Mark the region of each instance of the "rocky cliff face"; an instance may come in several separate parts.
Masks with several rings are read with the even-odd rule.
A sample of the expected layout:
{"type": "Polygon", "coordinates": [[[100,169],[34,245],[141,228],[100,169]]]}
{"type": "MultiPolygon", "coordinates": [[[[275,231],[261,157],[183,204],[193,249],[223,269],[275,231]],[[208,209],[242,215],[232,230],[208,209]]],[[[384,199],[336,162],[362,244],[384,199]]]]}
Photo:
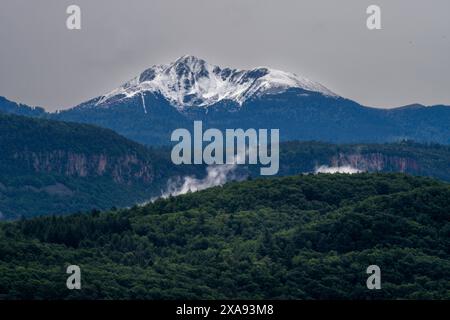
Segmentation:
{"type": "Polygon", "coordinates": [[[30,170],[36,173],[52,173],[72,177],[99,177],[106,176],[110,177],[117,183],[131,184],[132,182],[139,181],[145,183],[149,183],[153,181],[155,174],[153,167],[149,162],[138,158],[136,154],[127,154],[119,156],[109,156],[105,154],[86,154],[59,150],[50,152],[22,152],[14,154],[14,159],[22,164],[30,170]]]}
{"type": "Polygon", "coordinates": [[[358,170],[371,172],[376,171],[391,171],[396,172],[420,174],[421,170],[420,166],[416,160],[412,158],[388,155],[380,153],[373,153],[359,154],[355,153],[349,154],[340,153],[336,156],[332,157],[331,161],[331,165],[336,167],[349,166],[358,170]]]}
{"type": "Polygon", "coordinates": [[[0,114],[0,211],[5,219],[13,219],[48,214],[63,214],[90,211],[94,209],[104,210],[113,207],[125,207],[144,202],[158,195],[164,186],[171,169],[167,154],[144,147],[121,136],[110,130],[88,125],[0,114]]]}

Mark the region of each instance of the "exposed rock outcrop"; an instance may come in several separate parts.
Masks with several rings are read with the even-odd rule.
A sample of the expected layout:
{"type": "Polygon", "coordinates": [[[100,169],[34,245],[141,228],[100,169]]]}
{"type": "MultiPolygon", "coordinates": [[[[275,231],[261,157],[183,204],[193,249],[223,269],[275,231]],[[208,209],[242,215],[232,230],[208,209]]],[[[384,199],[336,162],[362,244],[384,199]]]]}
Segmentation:
{"type": "Polygon", "coordinates": [[[127,154],[120,156],[109,156],[105,154],[95,154],[89,155],[81,153],[70,152],[58,150],[56,151],[40,153],[34,152],[23,152],[14,154],[15,160],[22,162],[32,171],[38,173],[57,173],[65,176],[86,177],[97,177],[106,175],[112,177],[115,182],[128,184],[134,181],[139,181],[147,183],[152,182],[154,175],[153,169],[150,163],[140,159],[134,154],[127,154]]]}

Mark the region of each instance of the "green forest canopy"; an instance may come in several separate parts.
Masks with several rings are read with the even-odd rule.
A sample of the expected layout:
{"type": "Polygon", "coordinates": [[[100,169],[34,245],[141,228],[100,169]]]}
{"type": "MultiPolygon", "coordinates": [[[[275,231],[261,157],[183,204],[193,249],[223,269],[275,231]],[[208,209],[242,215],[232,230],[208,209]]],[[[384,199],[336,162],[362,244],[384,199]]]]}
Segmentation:
{"type": "Polygon", "coordinates": [[[142,207],[57,217],[45,217],[0,224],[0,297],[6,299],[295,299],[450,299],[450,185],[429,179],[398,174],[364,174],[307,175],[236,182],[199,192],[159,201],[142,207]],[[66,267],[71,264],[80,265],[82,272],[82,290],[66,289],[66,267]],[[373,263],[381,267],[382,290],[366,289],[366,268],[373,263]]]}

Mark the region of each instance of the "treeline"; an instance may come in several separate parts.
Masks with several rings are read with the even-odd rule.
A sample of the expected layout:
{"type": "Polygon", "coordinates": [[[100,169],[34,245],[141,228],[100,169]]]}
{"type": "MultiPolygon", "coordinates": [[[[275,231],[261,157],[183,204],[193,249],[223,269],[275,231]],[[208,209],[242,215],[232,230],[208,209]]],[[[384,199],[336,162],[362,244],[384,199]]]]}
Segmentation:
{"type": "Polygon", "coordinates": [[[450,185],[429,179],[397,174],[328,175],[320,174],[277,178],[250,180],[158,201],[146,206],[58,217],[45,217],[0,224],[0,297],[6,299],[282,299],[450,299],[450,185]],[[80,265],[82,272],[82,290],[66,289],[66,267],[71,264],[80,265]],[[377,264],[381,269],[382,290],[368,290],[366,286],[366,267],[377,264]]]}

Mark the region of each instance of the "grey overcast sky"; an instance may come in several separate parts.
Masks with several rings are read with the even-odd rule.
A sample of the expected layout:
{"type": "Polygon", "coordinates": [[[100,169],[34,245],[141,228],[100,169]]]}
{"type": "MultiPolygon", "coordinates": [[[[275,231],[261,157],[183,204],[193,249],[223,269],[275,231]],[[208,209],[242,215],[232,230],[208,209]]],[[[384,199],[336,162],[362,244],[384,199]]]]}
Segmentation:
{"type": "Polygon", "coordinates": [[[0,0],[0,95],[15,101],[44,107],[48,110],[63,109],[110,91],[154,64],[168,63],[185,54],[196,55],[214,64],[238,68],[266,66],[296,73],[320,82],[336,93],[370,106],[391,107],[413,103],[434,104],[450,104],[450,0],[191,0],[0,0]],[[82,30],[72,32],[66,28],[66,8],[72,4],[80,5],[82,15],[82,30]],[[382,8],[382,30],[369,31],[366,26],[366,8],[373,3],[382,8]]]}

